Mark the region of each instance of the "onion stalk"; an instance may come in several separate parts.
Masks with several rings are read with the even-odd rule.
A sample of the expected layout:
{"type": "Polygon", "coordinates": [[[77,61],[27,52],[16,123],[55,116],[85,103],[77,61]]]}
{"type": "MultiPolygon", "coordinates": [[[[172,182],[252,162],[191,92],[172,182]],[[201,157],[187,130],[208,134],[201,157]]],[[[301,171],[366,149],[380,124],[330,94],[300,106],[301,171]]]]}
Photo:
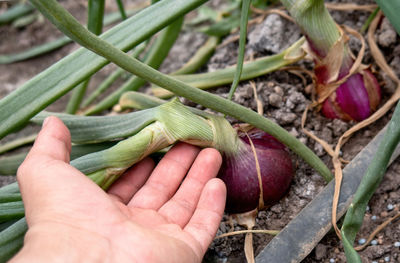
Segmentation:
{"type": "Polygon", "coordinates": [[[176,98],[155,108],[155,120],[132,136],[105,150],[89,154],[74,160],[70,163],[87,175],[105,190],[128,168],[148,155],[173,144],[177,141],[182,141],[202,147],[213,147],[220,151],[225,161],[224,167],[218,176],[226,183],[228,191],[228,199],[227,212],[244,212],[259,207],[259,199],[261,188],[263,193],[262,203],[269,204],[278,200],[282,197],[289,187],[293,174],[291,159],[284,145],[268,134],[260,130],[252,130],[246,133],[240,130],[234,129],[225,118],[199,111],[193,111],[181,104],[176,98]],[[257,161],[260,167],[261,187],[258,180],[257,161]],[[256,150],[251,149],[250,139],[256,150]]]}
{"type": "Polygon", "coordinates": [[[381,99],[381,93],[379,85],[376,79],[367,67],[360,65],[354,65],[356,61],[353,58],[347,43],[348,38],[344,31],[339,28],[330,15],[325,6],[323,0],[281,0],[302,30],[307,39],[308,45],[308,50],[315,62],[315,66],[314,70],[316,78],[318,102],[321,104],[322,113],[328,118],[339,118],[345,120],[350,120],[361,121],[367,118],[375,111],[379,104],[381,99]]]}

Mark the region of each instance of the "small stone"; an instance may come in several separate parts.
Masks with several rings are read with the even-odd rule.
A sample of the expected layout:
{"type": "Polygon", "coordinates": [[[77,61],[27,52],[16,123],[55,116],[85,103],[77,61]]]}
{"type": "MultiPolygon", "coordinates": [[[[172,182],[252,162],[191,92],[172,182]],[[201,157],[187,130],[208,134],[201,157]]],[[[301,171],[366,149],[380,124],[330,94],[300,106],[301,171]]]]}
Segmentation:
{"type": "Polygon", "coordinates": [[[394,209],[394,205],[390,204],[387,205],[387,210],[389,210],[390,211],[394,209]]]}
{"type": "Polygon", "coordinates": [[[284,95],[284,93],[283,89],[279,86],[275,86],[274,88],[274,92],[279,95],[282,96],[284,95]]]}
{"type": "Polygon", "coordinates": [[[366,211],[370,211],[370,207],[368,205],[366,208],[366,211]]]}
{"type": "Polygon", "coordinates": [[[293,127],[289,132],[289,133],[295,137],[298,137],[299,135],[299,133],[296,128],[293,127]]]}
{"type": "Polygon", "coordinates": [[[324,127],[321,132],[321,134],[320,138],[328,143],[331,143],[332,141],[332,134],[333,136],[332,130],[327,127],[324,127]]]}
{"type": "Polygon", "coordinates": [[[269,104],[274,107],[277,107],[278,108],[282,106],[282,97],[279,95],[275,93],[271,94],[270,93],[268,100],[269,98],[269,104]]]}
{"type": "Polygon", "coordinates": [[[330,263],[334,263],[335,261],[334,257],[333,259],[332,257],[329,261],[330,263]]]}
{"type": "Polygon", "coordinates": [[[378,42],[381,46],[386,47],[388,47],[396,42],[397,35],[395,31],[391,25],[387,18],[384,18],[381,25],[381,32],[378,36],[378,42]]]}
{"type": "Polygon", "coordinates": [[[375,240],[372,240],[370,244],[373,245],[377,245],[378,243],[378,241],[374,239],[375,240]]]}
{"type": "Polygon", "coordinates": [[[378,244],[381,245],[382,245],[384,241],[384,237],[381,235],[382,236],[378,236],[378,244]]]}
{"type": "Polygon", "coordinates": [[[385,262],[389,262],[390,261],[390,257],[388,256],[387,255],[384,259],[385,262]]]}
{"type": "Polygon", "coordinates": [[[358,244],[361,245],[365,244],[366,240],[367,239],[362,238],[358,240],[358,244]]]}
{"type": "Polygon", "coordinates": [[[267,52],[278,53],[289,46],[292,43],[298,39],[300,35],[300,32],[297,27],[295,27],[276,14],[271,14],[260,24],[257,25],[248,35],[248,45],[250,49],[254,52],[267,52]]]}
{"type": "Polygon", "coordinates": [[[322,260],[325,256],[327,252],[327,246],[326,246],[322,244],[318,244],[315,249],[315,259],[318,260],[322,260]]]}
{"type": "Polygon", "coordinates": [[[388,212],[386,211],[382,211],[380,214],[381,218],[386,218],[388,216],[388,212]]]}
{"type": "Polygon", "coordinates": [[[395,247],[400,247],[400,242],[398,241],[397,240],[394,244],[395,247]]]}
{"type": "Polygon", "coordinates": [[[375,215],[371,216],[371,220],[375,221],[376,219],[377,221],[377,217],[378,216],[375,215]]]}
{"type": "Polygon", "coordinates": [[[314,146],[314,152],[315,152],[317,156],[321,157],[321,156],[325,155],[325,153],[324,149],[322,145],[318,143],[317,142],[314,146]]]}
{"type": "Polygon", "coordinates": [[[285,112],[279,110],[274,113],[274,116],[280,125],[285,125],[292,124],[297,117],[297,115],[293,113],[289,112],[285,112]]]}
{"type": "Polygon", "coordinates": [[[307,144],[308,140],[308,138],[306,137],[302,137],[298,140],[300,140],[300,142],[304,143],[302,144],[307,144]]]}
{"type": "MultiPolygon", "coordinates": [[[[274,85],[274,82],[271,82],[271,81],[267,83],[267,87],[270,88],[274,87],[275,83],[274,85]]],[[[275,90],[275,92],[276,92],[276,91],[275,90]]]]}
{"type": "Polygon", "coordinates": [[[373,261],[370,263],[379,263],[377,261],[373,261]]]}

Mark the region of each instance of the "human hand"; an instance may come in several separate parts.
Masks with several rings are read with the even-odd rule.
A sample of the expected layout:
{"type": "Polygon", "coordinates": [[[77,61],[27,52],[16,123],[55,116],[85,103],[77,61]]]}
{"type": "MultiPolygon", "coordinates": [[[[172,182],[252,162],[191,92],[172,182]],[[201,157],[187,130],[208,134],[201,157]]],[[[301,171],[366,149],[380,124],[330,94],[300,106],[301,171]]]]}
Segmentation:
{"type": "Polygon", "coordinates": [[[18,171],[17,177],[24,203],[27,223],[29,228],[25,237],[24,248],[10,261],[15,262],[90,262],[94,261],[109,262],[200,262],[216,232],[224,210],[226,190],[222,181],[215,178],[221,164],[221,155],[214,149],[204,149],[200,151],[197,147],[182,143],[178,144],[171,149],[154,169],[154,162],[148,157],[137,164],[116,181],[106,193],[81,172],[69,165],[69,157],[71,146],[69,130],[58,118],[50,117],[45,122],[32,149],[18,171]]]}

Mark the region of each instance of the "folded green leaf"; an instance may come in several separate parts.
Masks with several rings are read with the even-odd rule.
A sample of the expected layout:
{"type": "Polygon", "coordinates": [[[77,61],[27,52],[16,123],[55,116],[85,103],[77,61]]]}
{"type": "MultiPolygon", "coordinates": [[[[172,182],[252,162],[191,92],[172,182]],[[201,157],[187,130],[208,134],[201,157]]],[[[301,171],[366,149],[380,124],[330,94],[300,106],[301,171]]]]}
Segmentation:
{"type": "Polygon", "coordinates": [[[16,201],[12,202],[0,203],[0,222],[4,222],[9,220],[22,218],[24,215],[24,206],[22,201],[16,201]]]}
{"type": "Polygon", "coordinates": [[[0,262],[7,262],[22,246],[25,233],[28,229],[25,218],[22,218],[1,232],[0,233],[0,262]]]}
{"type": "MultiPolygon", "coordinates": [[[[119,101],[119,105],[121,108],[121,110],[128,109],[136,109],[141,110],[156,107],[162,104],[167,102],[167,101],[160,99],[156,97],[145,94],[140,92],[130,91],[129,92],[125,92],[121,97],[119,101]]],[[[0,168],[1,170],[1,166],[0,164],[0,168]]]]}
{"type": "Polygon", "coordinates": [[[379,6],[380,8],[396,30],[399,35],[400,35],[400,15],[399,17],[400,11],[400,1],[396,0],[375,0],[375,1],[379,6]]]}
{"type": "MultiPolygon", "coordinates": [[[[18,168],[25,158],[27,154],[25,151],[25,153],[21,153],[13,155],[0,158],[0,176],[9,175],[16,175],[18,168]]],[[[73,145],[72,147],[70,159],[73,160],[84,155],[95,152],[103,150],[114,146],[117,142],[105,142],[101,143],[93,144],[89,144],[73,145]]],[[[0,193],[0,201],[2,195],[0,193]]]]}
{"type": "Polygon", "coordinates": [[[6,203],[11,202],[22,201],[22,198],[20,193],[13,193],[9,194],[0,194],[0,203],[6,203]]]}
{"type": "Polygon", "coordinates": [[[34,117],[32,121],[36,123],[42,123],[45,118],[49,116],[56,116],[60,118],[68,128],[70,130],[72,143],[89,143],[115,140],[133,135],[152,122],[155,121],[156,117],[157,108],[153,108],[151,109],[145,110],[138,112],[133,112],[128,114],[113,116],[79,116],[67,114],[43,112],[34,117]]]}

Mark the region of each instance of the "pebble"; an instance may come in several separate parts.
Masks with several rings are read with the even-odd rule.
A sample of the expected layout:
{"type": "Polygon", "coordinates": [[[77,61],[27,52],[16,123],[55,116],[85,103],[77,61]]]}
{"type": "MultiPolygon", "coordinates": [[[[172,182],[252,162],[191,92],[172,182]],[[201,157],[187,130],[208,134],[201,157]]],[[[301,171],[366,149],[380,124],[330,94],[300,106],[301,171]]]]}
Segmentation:
{"type": "Polygon", "coordinates": [[[370,263],[379,263],[377,261],[373,261],[370,263]]]}
{"type": "Polygon", "coordinates": [[[366,211],[370,211],[370,207],[368,205],[366,208],[366,211]]]}
{"type": "Polygon", "coordinates": [[[295,27],[276,14],[271,14],[260,24],[257,25],[253,30],[249,32],[248,37],[248,45],[250,49],[254,52],[267,52],[278,53],[289,46],[291,42],[292,43],[298,39],[300,35],[300,32],[297,27],[295,27]]]}
{"type": "Polygon", "coordinates": [[[362,238],[358,240],[358,244],[361,245],[365,244],[366,240],[367,239],[362,238]]]}
{"type": "Polygon", "coordinates": [[[282,96],[284,95],[284,93],[283,89],[279,86],[275,86],[274,88],[274,92],[279,95],[282,96]]]}
{"type": "Polygon", "coordinates": [[[388,256],[387,255],[384,259],[385,262],[389,262],[390,261],[390,257],[388,256]]]}
{"type": "Polygon", "coordinates": [[[398,241],[394,243],[395,248],[396,247],[400,247],[400,242],[398,241]]]}
{"type": "Polygon", "coordinates": [[[377,245],[378,243],[378,241],[376,240],[372,240],[371,243],[371,245],[377,245]]]}
{"type": "Polygon", "coordinates": [[[322,244],[318,244],[315,249],[315,256],[316,260],[322,261],[322,259],[326,256],[327,252],[327,246],[326,246],[322,244]]]}
{"type": "Polygon", "coordinates": [[[275,93],[271,93],[273,94],[270,94],[268,98],[269,102],[269,103],[271,106],[279,108],[281,105],[282,107],[282,97],[279,95],[275,93]]]}
{"type": "Polygon", "coordinates": [[[397,35],[395,31],[388,20],[387,18],[383,19],[381,26],[381,31],[379,35],[378,36],[378,42],[381,46],[386,47],[388,47],[396,42],[396,39],[397,35]]]}
{"type": "Polygon", "coordinates": [[[335,261],[334,257],[333,259],[332,257],[329,262],[332,263],[336,262],[335,261]]]}
{"type": "Polygon", "coordinates": [[[276,112],[276,118],[277,118],[280,125],[287,125],[293,123],[297,116],[296,114],[292,113],[283,112],[279,111],[280,112],[276,112]]]}
{"type": "Polygon", "coordinates": [[[371,220],[375,221],[376,219],[377,221],[377,217],[378,216],[375,215],[371,216],[371,220]]]}
{"type": "Polygon", "coordinates": [[[394,209],[394,205],[390,204],[387,205],[387,210],[389,210],[390,211],[394,209]]]}

